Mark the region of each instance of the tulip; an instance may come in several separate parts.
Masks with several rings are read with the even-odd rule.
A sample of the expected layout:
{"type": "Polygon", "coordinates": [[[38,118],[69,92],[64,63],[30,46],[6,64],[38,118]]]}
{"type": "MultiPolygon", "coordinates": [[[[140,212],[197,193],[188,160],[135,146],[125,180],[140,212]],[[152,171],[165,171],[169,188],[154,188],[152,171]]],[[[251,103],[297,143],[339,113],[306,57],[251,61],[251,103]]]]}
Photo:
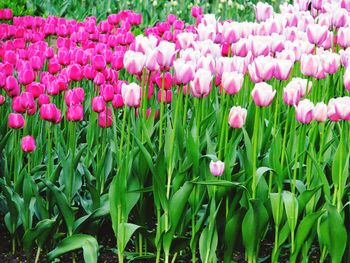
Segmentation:
{"type": "Polygon", "coordinates": [[[32,83],[26,86],[26,91],[32,93],[34,97],[34,98],[38,98],[41,94],[43,94],[45,89],[45,85],[41,84],[42,83],[33,82],[32,83]]]}
{"type": "Polygon", "coordinates": [[[101,96],[97,96],[92,99],[92,109],[94,112],[98,112],[99,113],[105,110],[106,106],[106,104],[104,98],[101,96]]]}
{"type": "Polygon", "coordinates": [[[24,152],[31,152],[35,151],[36,147],[36,145],[34,137],[33,137],[29,135],[28,135],[24,137],[23,137],[21,141],[21,147],[24,152]]]}
{"type": "Polygon", "coordinates": [[[291,60],[281,59],[277,59],[276,58],[275,63],[274,77],[279,80],[286,80],[289,78],[290,74],[291,71],[294,64],[291,60]]]}
{"type": "Polygon", "coordinates": [[[157,61],[160,67],[164,68],[168,68],[173,65],[172,64],[176,54],[175,48],[175,44],[170,42],[165,41],[161,41],[158,46],[157,49],[158,52],[157,57],[157,61]]]}
{"type": "Polygon", "coordinates": [[[224,172],[225,166],[224,162],[217,160],[219,161],[213,162],[215,161],[211,161],[209,166],[210,168],[210,173],[215,176],[222,176],[222,175],[224,172]]]}
{"type": "Polygon", "coordinates": [[[83,120],[84,110],[83,106],[80,104],[73,105],[75,104],[69,106],[66,113],[66,117],[68,121],[72,121],[76,122],[77,121],[81,121],[83,120]]]}
{"type": "Polygon", "coordinates": [[[230,94],[232,95],[237,93],[241,90],[243,83],[244,79],[244,75],[240,73],[234,72],[224,72],[222,75],[221,82],[222,86],[226,93],[230,94]]]}
{"type": "Polygon", "coordinates": [[[59,116],[58,115],[58,110],[55,104],[51,103],[47,103],[49,104],[42,104],[40,108],[40,117],[41,119],[53,122],[56,122],[59,116]]]}
{"type": "Polygon", "coordinates": [[[233,107],[232,107],[229,114],[228,121],[229,125],[233,128],[242,128],[246,121],[247,114],[247,110],[239,106],[235,106],[233,107]]]}
{"type": "Polygon", "coordinates": [[[328,102],[327,113],[328,117],[331,121],[336,122],[340,121],[341,120],[341,116],[337,113],[336,108],[337,107],[335,107],[338,102],[338,99],[333,98],[328,102]]]}
{"type": "Polygon", "coordinates": [[[15,113],[10,113],[8,117],[8,124],[9,128],[15,129],[19,129],[23,128],[25,123],[24,118],[22,115],[23,114],[15,113]]]}
{"type": "Polygon", "coordinates": [[[197,17],[202,15],[202,7],[198,6],[193,6],[191,9],[191,14],[193,17],[197,17]]]}
{"type": "Polygon", "coordinates": [[[160,91],[159,89],[157,97],[158,98],[158,102],[160,102],[171,103],[172,99],[172,91],[170,90],[164,90],[163,93],[161,89],[160,91]]]}
{"type": "Polygon", "coordinates": [[[13,111],[14,111],[18,113],[25,113],[26,111],[26,109],[22,106],[21,97],[19,96],[17,96],[12,99],[12,107],[13,111]]]}
{"type": "Polygon", "coordinates": [[[192,95],[199,98],[200,97],[207,97],[210,92],[212,88],[212,75],[210,71],[205,69],[199,68],[195,74],[194,79],[191,83],[191,91],[192,95]]]}
{"type": "Polygon", "coordinates": [[[298,105],[299,102],[301,98],[301,92],[300,85],[294,82],[290,82],[284,89],[283,96],[284,103],[287,105],[298,105]]]}
{"type": "Polygon", "coordinates": [[[145,66],[147,69],[148,70],[152,72],[152,71],[156,71],[159,70],[159,65],[157,61],[158,51],[155,49],[151,50],[148,50],[147,54],[146,52],[146,57],[145,66]]]}
{"type": "Polygon", "coordinates": [[[5,102],[5,97],[2,95],[0,95],[0,106],[4,104],[5,102]]]}
{"type": "Polygon", "coordinates": [[[325,122],[327,119],[328,114],[327,109],[327,105],[325,103],[321,102],[318,102],[313,110],[313,119],[317,121],[318,122],[325,122]]]}
{"type": "Polygon", "coordinates": [[[350,46],[350,29],[349,27],[343,28],[345,27],[340,27],[337,33],[337,44],[344,48],[350,46]]]}
{"type": "Polygon", "coordinates": [[[38,98],[38,102],[39,106],[41,106],[45,104],[49,104],[50,102],[50,97],[45,94],[41,94],[38,98]]]}
{"type": "Polygon", "coordinates": [[[321,61],[322,67],[325,72],[325,73],[332,74],[336,73],[338,70],[340,66],[340,55],[332,53],[325,53],[321,55],[321,61]]]}
{"type": "Polygon", "coordinates": [[[270,5],[266,3],[260,2],[258,2],[255,7],[256,20],[259,22],[264,21],[265,21],[272,16],[273,12],[273,7],[270,5]]]}
{"type": "Polygon", "coordinates": [[[172,86],[172,77],[170,73],[168,72],[167,72],[160,75],[155,78],[156,83],[161,90],[162,86],[163,85],[164,85],[164,89],[166,90],[171,88],[172,86]]]}
{"type": "Polygon", "coordinates": [[[100,55],[96,55],[91,58],[91,63],[95,70],[99,71],[103,71],[106,67],[106,60],[104,56],[100,55]]]}
{"type": "Polygon", "coordinates": [[[342,120],[346,120],[346,121],[350,120],[350,97],[341,97],[336,99],[335,108],[336,113],[339,117],[342,120]]]}
{"type": "Polygon", "coordinates": [[[265,107],[270,106],[276,94],[276,90],[273,90],[271,85],[268,84],[264,82],[260,82],[260,83],[255,84],[254,88],[252,92],[252,97],[256,105],[261,107],[265,107]]]}
{"type": "Polygon", "coordinates": [[[128,84],[123,83],[122,86],[122,92],[121,90],[123,101],[127,106],[132,107],[137,107],[140,105],[141,97],[141,88],[138,84],[134,83],[128,84]]]}
{"type": "Polygon", "coordinates": [[[76,88],[69,90],[65,93],[65,102],[67,106],[76,105],[82,103],[84,100],[84,93],[85,95],[84,89],[83,89],[79,87],[77,88],[76,88]]]}
{"type": "Polygon", "coordinates": [[[308,79],[297,78],[293,78],[291,82],[289,82],[299,86],[299,88],[301,93],[301,97],[305,96],[307,93],[308,95],[311,90],[312,86],[312,82],[307,80],[308,79]]]}
{"type": "Polygon", "coordinates": [[[296,112],[296,120],[303,124],[307,124],[311,122],[313,118],[313,115],[314,105],[310,100],[306,99],[302,100],[302,102],[301,100],[297,106],[295,106],[296,112]]]}
{"type": "Polygon", "coordinates": [[[70,66],[68,70],[69,72],[69,78],[74,81],[78,81],[82,80],[83,76],[83,72],[82,67],[78,64],[74,64],[70,66]]]}
{"type": "Polygon", "coordinates": [[[102,85],[100,89],[100,95],[102,95],[102,96],[106,102],[112,101],[114,97],[114,87],[112,85],[108,84],[106,85],[102,85]]]}
{"type": "Polygon", "coordinates": [[[322,26],[318,24],[309,24],[306,31],[308,39],[310,43],[316,45],[320,45],[326,40],[328,32],[328,28],[326,26],[322,26]]]}
{"type": "Polygon", "coordinates": [[[316,76],[316,75],[318,72],[320,65],[320,60],[318,56],[313,55],[309,55],[303,54],[300,61],[301,65],[301,67],[300,68],[302,73],[306,76],[316,76]]]}
{"type": "Polygon", "coordinates": [[[265,57],[261,56],[257,58],[256,58],[251,65],[255,68],[256,75],[259,79],[264,80],[269,80],[273,77],[275,69],[275,60],[271,57],[265,57]]]}
{"type": "Polygon", "coordinates": [[[107,112],[106,109],[101,112],[100,111],[99,118],[99,126],[102,127],[110,127],[112,124],[112,112],[111,108],[107,108],[107,112]]]}
{"type": "Polygon", "coordinates": [[[31,109],[35,107],[35,103],[33,94],[29,92],[22,92],[21,96],[20,94],[20,99],[22,107],[26,110],[27,110],[31,109]]]}
{"type": "Polygon", "coordinates": [[[185,63],[185,61],[181,59],[177,59],[179,60],[175,60],[173,64],[174,66],[174,77],[177,83],[185,85],[186,84],[187,84],[194,79],[195,69],[195,68],[194,64],[190,63],[185,63]]]}
{"type": "MultiPolygon", "coordinates": [[[[150,108],[149,107],[146,111],[146,118],[148,119],[152,112],[152,109],[150,108]]],[[[154,114],[154,119],[157,119],[159,114],[159,110],[156,110],[154,114]]]]}
{"type": "Polygon", "coordinates": [[[120,108],[124,106],[124,104],[123,99],[121,94],[117,94],[115,95],[114,96],[114,97],[112,101],[112,106],[115,108],[120,108]]]}
{"type": "Polygon", "coordinates": [[[146,58],[146,56],[140,52],[136,52],[129,50],[125,53],[123,61],[124,66],[128,73],[133,74],[140,74],[145,64],[146,58]]]}
{"type": "Polygon", "coordinates": [[[347,69],[344,74],[344,85],[346,89],[350,92],[350,69],[347,69]]]}

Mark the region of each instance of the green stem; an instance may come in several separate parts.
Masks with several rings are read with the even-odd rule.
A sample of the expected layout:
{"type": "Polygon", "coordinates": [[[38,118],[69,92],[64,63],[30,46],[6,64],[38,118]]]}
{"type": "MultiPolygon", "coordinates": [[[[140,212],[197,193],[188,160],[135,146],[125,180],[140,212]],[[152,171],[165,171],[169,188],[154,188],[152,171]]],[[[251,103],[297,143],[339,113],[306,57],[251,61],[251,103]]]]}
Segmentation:
{"type": "Polygon", "coordinates": [[[256,105],[255,108],[254,124],[253,139],[253,155],[254,153],[253,160],[253,168],[252,187],[252,198],[255,199],[256,197],[256,176],[257,176],[256,172],[257,168],[258,152],[258,144],[259,124],[259,106],[256,105]]]}
{"type": "Polygon", "coordinates": [[[160,111],[159,129],[159,150],[161,149],[163,141],[163,119],[165,104],[164,99],[164,86],[165,78],[165,74],[163,71],[162,81],[161,94],[160,111]]]}
{"type": "Polygon", "coordinates": [[[123,153],[123,146],[125,134],[126,119],[127,111],[127,107],[125,104],[124,106],[123,118],[122,123],[121,136],[120,143],[119,154],[118,163],[121,167],[121,161],[123,153]]]}

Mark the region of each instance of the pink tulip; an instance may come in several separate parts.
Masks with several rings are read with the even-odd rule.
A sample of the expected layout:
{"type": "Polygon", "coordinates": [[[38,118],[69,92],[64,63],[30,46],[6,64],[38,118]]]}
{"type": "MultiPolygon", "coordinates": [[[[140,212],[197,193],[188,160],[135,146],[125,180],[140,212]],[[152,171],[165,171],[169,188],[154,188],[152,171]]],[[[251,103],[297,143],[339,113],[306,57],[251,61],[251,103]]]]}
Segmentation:
{"type": "Polygon", "coordinates": [[[298,105],[299,102],[301,97],[301,92],[300,87],[297,83],[291,82],[284,88],[283,97],[284,103],[287,105],[298,105]]]}
{"type": "Polygon", "coordinates": [[[338,28],[343,27],[348,25],[348,20],[349,20],[348,16],[348,11],[344,9],[340,8],[337,9],[333,11],[335,12],[332,12],[332,23],[335,28],[338,28]]]}
{"type": "Polygon", "coordinates": [[[302,102],[301,100],[297,106],[295,106],[296,112],[296,120],[303,124],[307,124],[311,122],[313,118],[313,115],[314,105],[310,100],[306,99],[302,100],[302,102]]]}
{"type": "Polygon", "coordinates": [[[5,102],[5,97],[2,95],[0,95],[0,106],[4,104],[5,102]]]}
{"type": "Polygon", "coordinates": [[[297,78],[293,78],[291,82],[287,85],[291,84],[292,85],[296,85],[298,86],[301,93],[301,97],[303,97],[311,91],[312,87],[312,82],[307,80],[308,79],[297,78]]]}
{"type": "Polygon", "coordinates": [[[350,120],[350,97],[341,97],[336,99],[335,108],[336,113],[339,117],[342,120],[346,120],[346,121],[350,120]]]}
{"type": "Polygon", "coordinates": [[[174,77],[177,83],[181,84],[185,84],[184,85],[188,83],[194,79],[195,70],[195,66],[191,63],[185,63],[185,61],[181,59],[177,59],[179,60],[175,60],[173,64],[174,66],[174,77]]]}
{"type": "Polygon", "coordinates": [[[124,104],[123,99],[121,94],[115,94],[113,99],[112,102],[112,106],[115,108],[120,108],[124,106],[124,104]]]}
{"type": "Polygon", "coordinates": [[[252,96],[254,101],[257,106],[264,107],[270,106],[276,94],[276,90],[273,90],[271,85],[268,84],[264,82],[260,82],[260,83],[255,84],[254,88],[252,92],[252,96]]]}
{"type": "Polygon", "coordinates": [[[157,62],[161,68],[168,68],[172,65],[175,58],[176,53],[175,48],[175,44],[170,42],[165,41],[161,41],[158,46],[157,48],[158,52],[157,57],[157,62]]]}
{"type": "Polygon", "coordinates": [[[145,66],[147,69],[148,70],[152,72],[152,71],[156,71],[159,70],[159,65],[157,61],[158,51],[155,49],[151,49],[153,50],[149,50],[146,54],[146,57],[145,66]]]}
{"type": "Polygon", "coordinates": [[[23,137],[21,141],[21,147],[24,152],[31,152],[35,151],[36,147],[36,145],[34,137],[33,137],[29,135],[28,135],[24,137],[23,137]]]}
{"type": "Polygon", "coordinates": [[[225,166],[224,162],[217,160],[219,161],[213,162],[215,161],[211,161],[209,166],[210,168],[210,173],[214,176],[222,176],[222,175],[224,172],[225,166]]]}
{"type": "Polygon", "coordinates": [[[35,103],[33,94],[29,92],[22,92],[20,96],[20,99],[22,107],[26,110],[27,110],[31,109],[35,107],[35,103]]]}
{"type": "Polygon", "coordinates": [[[350,28],[348,27],[340,27],[337,33],[337,45],[338,43],[341,47],[345,48],[350,46],[350,28]]]}
{"type": "Polygon", "coordinates": [[[320,60],[318,56],[313,55],[309,55],[303,54],[300,62],[301,66],[300,68],[302,73],[306,76],[316,76],[318,72],[320,65],[320,60]]]}
{"type": "Polygon", "coordinates": [[[289,78],[290,74],[291,71],[294,64],[291,60],[283,59],[277,59],[276,58],[275,63],[274,77],[279,80],[286,80],[289,78]]]}
{"type": "Polygon", "coordinates": [[[173,83],[171,74],[168,72],[167,72],[161,75],[158,75],[155,79],[156,83],[161,90],[162,86],[163,85],[164,85],[164,89],[167,90],[171,88],[173,83]],[[164,83],[163,81],[164,78],[164,83]]]}
{"type": "Polygon", "coordinates": [[[114,96],[114,87],[112,85],[108,84],[104,85],[101,85],[100,90],[100,95],[102,95],[102,96],[106,102],[109,102],[113,100],[114,96]]]}
{"type": "Polygon", "coordinates": [[[83,72],[82,67],[78,64],[73,64],[68,68],[69,74],[69,78],[74,81],[78,81],[82,80],[83,76],[83,72]]]}
{"type": "Polygon", "coordinates": [[[247,110],[239,106],[233,106],[230,111],[229,115],[228,120],[229,125],[233,128],[242,128],[246,121],[247,114],[247,110]]]}
{"type": "Polygon", "coordinates": [[[331,98],[328,103],[327,111],[328,117],[332,122],[337,122],[341,120],[341,116],[338,114],[335,106],[338,104],[338,98],[331,98]]]}
{"type": "Polygon", "coordinates": [[[91,58],[91,63],[95,70],[99,71],[103,71],[106,67],[106,60],[104,56],[100,55],[96,55],[91,58]]]}
{"type": "Polygon", "coordinates": [[[84,93],[85,95],[84,89],[83,89],[79,87],[72,89],[67,91],[65,94],[65,102],[67,106],[76,105],[82,103],[84,100],[84,93]]]}
{"type": "Polygon", "coordinates": [[[193,81],[191,81],[191,91],[192,95],[199,98],[208,96],[212,88],[212,76],[211,72],[205,69],[199,68],[196,73],[193,81]]]}
{"type": "Polygon", "coordinates": [[[344,85],[346,89],[350,92],[350,69],[347,69],[344,74],[344,85]]]}
{"type": "Polygon", "coordinates": [[[9,128],[16,129],[20,129],[24,127],[24,123],[25,123],[24,119],[22,115],[18,113],[10,113],[8,117],[8,124],[9,128]]]}
{"type": "Polygon", "coordinates": [[[256,20],[259,22],[264,21],[265,21],[272,16],[273,12],[273,7],[270,5],[266,3],[260,2],[258,2],[255,7],[256,20]]]}
{"type": "Polygon", "coordinates": [[[23,107],[21,99],[21,96],[17,96],[12,99],[12,107],[13,111],[17,112],[18,113],[25,113],[26,111],[27,110],[23,107]]]}
{"type": "Polygon", "coordinates": [[[83,120],[84,112],[84,110],[83,105],[79,104],[73,104],[69,106],[66,113],[66,117],[68,121],[75,121],[73,122],[81,121],[83,120]]]}
{"type": "Polygon", "coordinates": [[[40,118],[44,120],[45,120],[56,123],[59,118],[60,113],[55,104],[51,103],[47,104],[45,104],[41,105],[40,110],[40,118]]]}
{"type": "Polygon", "coordinates": [[[193,17],[197,17],[202,15],[202,7],[198,6],[193,6],[191,9],[191,14],[193,17]]]}
{"type": "Polygon", "coordinates": [[[140,74],[145,64],[146,58],[147,57],[143,54],[139,52],[136,52],[129,50],[125,53],[123,62],[124,66],[128,73],[133,74],[140,74]]]}
{"type": "Polygon", "coordinates": [[[308,39],[310,43],[316,45],[320,45],[325,41],[327,37],[328,29],[326,26],[322,26],[318,24],[309,24],[306,31],[308,39]]]}
{"type": "Polygon", "coordinates": [[[138,84],[134,83],[127,84],[123,83],[122,86],[122,92],[121,90],[123,100],[126,105],[130,107],[137,107],[140,105],[141,97],[141,88],[138,84]]]}
{"type": "Polygon", "coordinates": [[[163,93],[161,89],[160,91],[159,89],[157,97],[159,103],[160,102],[171,103],[172,99],[172,91],[170,90],[164,90],[163,93]]]}
{"type": "Polygon", "coordinates": [[[226,93],[230,94],[232,95],[237,93],[241,90],[243,83],[244,79],[244,75],[240,73],[234,72],[224,72],[222,75],[221,82],[222,86],[226,93]]]}
{"type": "Polygon", "coordinates": [[[97,96],[92,99],[92,109],[94,112],[98,112],[99,113],[106,109],[106,104],[104,98],[101,96],[97,96]]]}
{"type": "Polygon", "coordinates": [[[240,24],[236,22],[229,22],[225,21],[223,24],[222,29],[222,33],[223,39],[226,43],[230,44],[235,43],[239,40],[240,36],[238,35],[240,34],[239,29],[240,24]]]}
{"type": "Polygon", "coordinates": [[[325,122],[327,119],[328,114],[327,109],[327,105],[325,103],[321,102],[320,102],[318,103],[317,103],[313,111],[313,119],[317,121],[318,122],[325,122]]]}
{"type": "Polygon", "coordinates": [[[99,118],[99,126],[104,128],[109,127],[112,125],[112,112],[111,108],[107,108],[107,112],[106,109],[101,112],[100,111],[99,118]]]}
{"type": "Polygon", "coordinates": [[[45,94],[40,94],[42,95],[39,95],[38,99],[38,103],[40,107],[44,104],[49,104],[50,102],[50,97],[45,94]]]}
{"type": "Polygon", "coordinates": [[[41,84],[42,83],[33,82],[32,83],[26,86],[26,91],[32,93],[34,97],[34,98],[38,98],[41,94],[43,94],[45,89],[45,85],[41,84]]]}

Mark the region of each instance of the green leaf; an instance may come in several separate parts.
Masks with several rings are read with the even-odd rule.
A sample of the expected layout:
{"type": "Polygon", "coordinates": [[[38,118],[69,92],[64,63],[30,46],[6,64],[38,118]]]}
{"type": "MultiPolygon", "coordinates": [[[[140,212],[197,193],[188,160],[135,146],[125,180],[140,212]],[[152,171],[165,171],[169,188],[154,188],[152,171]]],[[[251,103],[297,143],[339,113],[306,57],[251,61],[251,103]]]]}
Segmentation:
{"type": "Polygon", "coordinates": [[[77,234],[66,238],[59,243],[54,250],[53,250],[47,255],[49,260],[51,260],[64,254],[78,249],[83,249],[83,254],[85,263],[97,263],[98,256],[98,252],[99,248],[98,243],[95,238],[89,235],[83,234],[77,234]]]}
{"type": "Polygon", "coordinates": [[[288,222],[290,230],[291,229],[295,229],[297,223],[298,215],[298,202],[296,198],[291,192],[285,191],[283,193],[283,199],[288,222]]]}
{"type": "Polygon", "coordinates": [[[122,243],[122,247],[118,246],[120,247],[118,248],[120,251],[124,251],[127,244],[136,230],[137,230],[141,227],[139,226],[134,224],[128,223],[120,223],[118,227],[118,245],[122,243]]]}
{"type": "Polygon", "coordinates": [[[320,244],[327,248],[331,256],[333,263],[338,263],[342,262],[342,258],[345,251],[346,246],[347,242],[347,231],[344,225],[344,222],[341,216],[337,210],[335,206],[329,204],[326,206],[327,212],[320,218],[318,226],[318,235],[320,244]]]}
{"type": "Polygon", "coordinates": [[[28,251],[32,248],[34,241],[36,241],[37,240],[39,248],[40,246],[41,248],[46,239],[51,229],[55,224],[56,223],[56,219],[45,219],[43,220],[38,222],[36,226],[33,228],[28,230],[24,233],[23,240],[23,247],[25,251],[30,252],[28,251]]]}

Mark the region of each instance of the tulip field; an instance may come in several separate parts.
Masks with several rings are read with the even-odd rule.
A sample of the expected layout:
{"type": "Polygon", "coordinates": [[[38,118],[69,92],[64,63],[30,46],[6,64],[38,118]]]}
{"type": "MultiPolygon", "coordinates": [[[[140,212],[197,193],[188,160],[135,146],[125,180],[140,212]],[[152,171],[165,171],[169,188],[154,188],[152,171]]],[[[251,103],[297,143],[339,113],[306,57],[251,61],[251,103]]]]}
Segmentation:
{"type": "MultiPolygon", "coordinates": [[[[261,2],[254,4],[254,18],[249,22],[239,18],[240,8],[232,9],[232,1],[209,1],[205,6],[194,5],[181,13],[167,13],[157,21],[152,21],[152,10],[141,4],[133,9],[121,9],[107,15],[94,15],[75,18],[71,6],[56,15],[27,15],[4,7],[0,11],[0,262],[205,262],[274,262],[350,262],[350,0],[297,0],[277,6],[261,2]],[[217,6],[221,15],[214,13],[217,6]]],[[[179,7],[188,5],[178,1],[179,7]]]]}

